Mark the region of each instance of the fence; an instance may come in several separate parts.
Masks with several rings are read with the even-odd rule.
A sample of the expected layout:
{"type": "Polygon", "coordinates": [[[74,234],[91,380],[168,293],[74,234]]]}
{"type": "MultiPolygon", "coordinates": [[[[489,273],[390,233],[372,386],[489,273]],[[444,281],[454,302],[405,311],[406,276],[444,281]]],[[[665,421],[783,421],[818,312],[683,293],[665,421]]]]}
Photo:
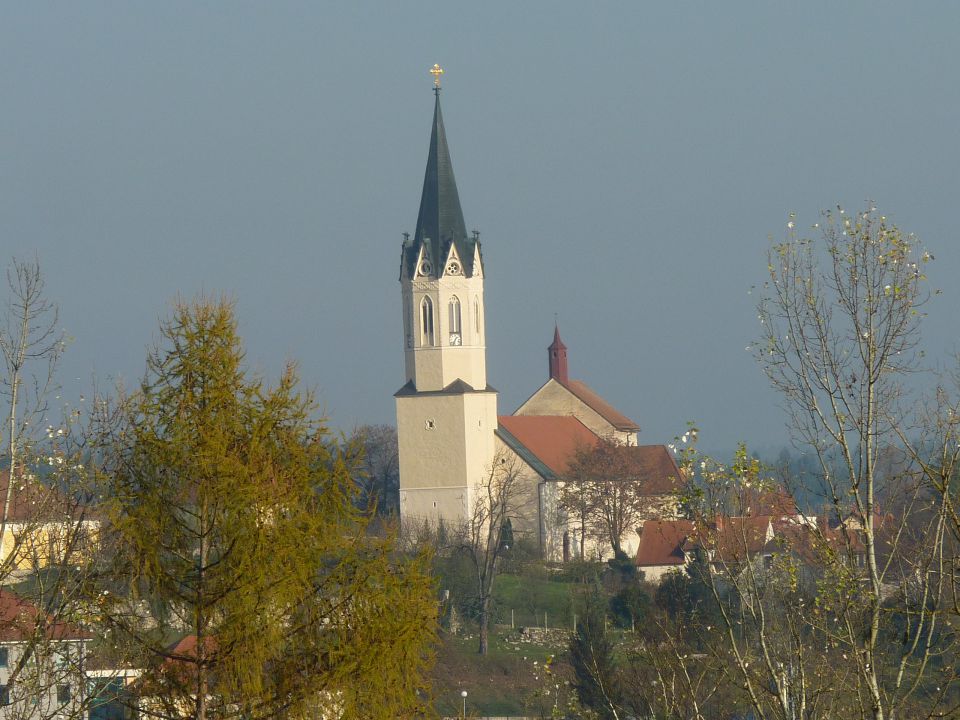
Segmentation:
{"type": "Polygon", "coordinates": [[[571,612],[551,612],[547,610],[533,610],[526,608],[510,608],[500,607],[495,610],[493,620],[495,625],[504,626],[518,629],[523,628],[559,629],[573,631],[576,625],[576,614],[571,612]]]}

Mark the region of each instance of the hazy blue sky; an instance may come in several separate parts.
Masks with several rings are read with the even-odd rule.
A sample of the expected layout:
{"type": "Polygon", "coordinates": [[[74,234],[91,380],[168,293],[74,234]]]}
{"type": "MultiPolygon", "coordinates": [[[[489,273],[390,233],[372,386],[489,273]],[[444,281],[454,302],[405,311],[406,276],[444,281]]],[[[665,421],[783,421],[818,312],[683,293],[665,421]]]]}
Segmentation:
{"type": "Polygon", "coordinates": [[[870,198],[903,228],[916,232],[936,256],[930,278],[946,292],[931,305],[926,330],[933,356],[956,350],[960,304],[957,211],[960,188],[960,5],[953,3],[560,3],[179,3],[4,3],[0,9],[0,257],[38,254],[72,342],[62,378],[68,397],[87,390],[91,379],[140,378],[145,352],[173,297],[221,291],[235,297],[250,364],[272,376],[293,357],[338,427],[394,420],[393,392],[404,382],[398,269],[402,231],[414,231],[432,113],[430,66],[444,65],[444,116],[467,226],[480,230],[485,254],[489,377],[500,393],[500,412],[510,412],[544,381],[555,312],[570,353],[570,369],[643,426],[642,442],[666,442],[690,420],[700,421],[707,447],[726,447],[741,439],[772,446],[785,438],[782,416],[761,372],[744,349],[758,330],[751,285],[763,283],[769,234],[780,238],[791,210],[808,227],[822,208],[839,203],[856,210],[870,198]]]}

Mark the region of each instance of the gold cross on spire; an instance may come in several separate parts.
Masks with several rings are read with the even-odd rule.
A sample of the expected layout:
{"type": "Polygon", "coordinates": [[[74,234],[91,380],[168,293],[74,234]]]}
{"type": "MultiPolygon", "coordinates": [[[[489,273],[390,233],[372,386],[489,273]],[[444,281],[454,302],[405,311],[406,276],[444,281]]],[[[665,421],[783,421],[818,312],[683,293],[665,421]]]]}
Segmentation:
{"type": "Polygon", "coordinates": [[[435,64],[429,72],[434,76],[434,88],[440,88],[440,84],[441,76],[445,71],[437,64],[435,64]]]}

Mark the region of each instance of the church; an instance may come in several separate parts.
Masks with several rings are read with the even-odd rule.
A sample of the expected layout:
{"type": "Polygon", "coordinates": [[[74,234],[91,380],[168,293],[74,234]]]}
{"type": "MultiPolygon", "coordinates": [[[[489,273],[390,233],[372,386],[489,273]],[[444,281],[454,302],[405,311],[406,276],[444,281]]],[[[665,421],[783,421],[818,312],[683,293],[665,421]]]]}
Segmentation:
{"type": "MultiPolygon", "coordinates": [[[[487,381],[483,281],[486,272],[478,233],[466,231],[440,106],[440,67],[434,66],[434,110],[427,163],[415,233],[403,238],[400,270],[406,384],[395,394],[399,451],[401,523],[442,521],[454,528],[470,518],[480,493],[497,465],[510,466],[517,475],[517,492],[510,519],[513,531],[532,540],[546,560],[558,561],[579,557],[604,557],[603,543],[578,543],[581,534],[574,518],[568,517],[558,503],[559,485],[575,452],[609,439],[630,448],[644,469],[642,494],[650,497],[651,519],[677,515],[673,494],[681,471],[664,445],[639,445],[639,426],[583,383],[568,377],[568,351],[556,326],[548,352],[548,380],[511,415],[498,415],[497,392],[487,381]]],[[[637,550],[640,527],[622,542],[625,551],[632,555],[637,550]]]]}

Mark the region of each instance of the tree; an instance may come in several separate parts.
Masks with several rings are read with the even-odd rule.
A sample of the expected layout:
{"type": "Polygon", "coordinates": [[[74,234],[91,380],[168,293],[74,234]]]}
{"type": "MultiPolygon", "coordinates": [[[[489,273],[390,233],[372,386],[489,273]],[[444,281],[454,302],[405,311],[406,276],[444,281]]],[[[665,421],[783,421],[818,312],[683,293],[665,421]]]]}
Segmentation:
{"type": "Polygon", "coordinates": [[[511,518],[519,512],[518,501],[520,477],[520,470],[517,463],[502,453],[497,453],[484,481],[474,490],[475,498],[471,513],[459,534],[457,547],[470,561],[474,575],[473,587],[479,623],[479,653],[486,656],[489,646],[489,630],[493,607],[493,591],[502,555],[510,549],[503,539],[507,528],[512,536],[511,518]]]}
{"type": "Polygon", "coordinates": [[[5,712],[25,719],[83,717],[88,707],[83,669],[91,651],[89,617],[82,590],[93,549],[97,523],[89,516],[84,423],[79,409],[66,408],[57,422],[50,401],[57,388],[56,370],[65,345],[64,334],[58,323],[58,306],[48,298],[39,262],[13,260],[7,271],[8,297],[0,328],[0,396],[3,400],[0,428],[0,639],[6,657],[4,687],[10,706],[5,712]]]}
{"type": "Polygon", "coordinates": [[[158,717],[295,717],[320,711],[350,717],[388,718],[418,710],[435,626],[436,605],[424,555],[407,561],[394,555],[391,540],[369,537],[353,501],[355,489],[344,458],[332,452],[325,423],[317,419],[311,394],[299,392],[295,369],[289,365],[274,388],[246,373],[231,303],[204,299],[176,305],[171,319],[161,325],[161,343],[148,357],[147,372],[138,393],[121,399],[121,423],[105,429],[100,448],[106,459],[102,477],[109,553],[96,600],[109,638],[146,671],[140,687],[146,711],[158,717]]]}
{"type": "Polygon", "coordinates": [[[684,643],[672,632],[643,648],[665,690],[655,703],[677,717],[710,717],[703,702],[718,693],[740,710],[758,718],[859,717],[863,718],[940,717],[956,713],[958,645],[950,624],[957,587],[946,529],[952,499],[949,479],[956,470],[956,410],[941,393],[925,417],[913,413],[908,402],[906,376],[917,368],[920,317],[926,298],[922,265],[931,257],[872,209],[850,218],[843,210],[825,214],[819,244],[790,233],[787,241],[771,248],[769,278],[759,310],[764,332],[755,349],[764,369],[784,398],[796,442],[817,464],[802,468],[830,507],[820,519],[776,509],[783,485],[742,445],[729,464],[699,454],[693,444],[676,443],[688,483],[683,500],[695,528],[685,544],[698,559],[688,567],[689,579],[673,576],[660,587],[656,599],[687,625],[684,643]],[[694,604],[693,587],[707,599],[694,604]]]}
{"type": "MultiPolygon", "coordinates": [[[[725,533],[725,555],[708,564],[709,576],[724,617],[728,651],[757,716],[792,718],[825,711],[880,719],[936,713],[945,707],[946,688],[956,688],[952,670],[931,680],[931,657],[953,655],[952,641],[937,632],[948,590],[944,575],[943,502],[926,494],[918,465],[907,463],[883,473],[882,457],[892,449],[908,458],[926,455],[910,445],[911,419],[905,377],[916,369],[921,311],[926,299],[924,265],[932,257],[872,207],[853,216],[841,209],[827,212],[814,227],[821,240],[801,239],[791,216],[787,241],[772,246],[768,261],[768,276],[759,310],[763,333],[755,347],[758,360],[783,398],[796,442],[817,456],[819,480],[840,526],[806,524],[794,530],[780,562],[767,571],[747,556],[749,538],[725,533]],[[816,570],[813,598],[804,596],[798,566],[812,560],[816,570]],[[904,499],[900,517],[890,517],[878,502],[884,489],[904,499]],[[907,619],[899,643],[884,637],[885,619],[898,614],[907,619]],[[717,580],[733,584],[739,610],[723,603],[717,580]],[[911,539],[909,529],[923,509],[926,526],[911,539]]],[[[722,498],[734,490],[742,499],[764,481],[760,466],[741,449],[731,466],[688,457],[687,467],[700,466],[699,502],[690,503],[706,535],[722,498]]]]}
{"type": "Polygon", "coordinates": [[[625,535],[639,527],[649,511],[649,499],[643,493],[644,469],[633,449],[612,439],[601,439],[596,446],[578,448],[569,464],[560,489],[560,505],[581,521],[581,554],[588,533],[609,544],[617,558],[624,556],[622,542],[625,535]]]}
{"type": "MultiPolygon", "coordinates": [[[[44,279],[37,261],[25,262],[14,259],[7,271],[8,288],[10,293],[4,327],[0,331],[0,350],[5,370],[2,385],[7,404],[3,419],[3,452],[11,478],[22,477],[26,471],[28,456],[49,406],[49,394],[54,385],[57,366],[65,344],[63,332],[58,327],[58,307],[46,297],[44,279]]],[[[5,489],[0,526],[0,538],[5,538],[14,499],[15,482],[8,482],[5,489]]]]}
{"type": "Polygon", "coordinates": [[[649,595],[642,589],[637,581],[633,581],[623,585],[619,590],[610,600],[610,611],[621,628],[635,629],[638,623],[642,623],[649,611],[650,601],[649,595]]]}
{"type": "Polygon", "coordinates": [[[378,514],[387,516],[399,514],[399,461],[398,444],[396,428],[388,425],[361,425],[353,431],[348,446],[360,452],[355,477],[360,489],[358,496],[359,507],[366,509],[374,509],[378,514]]]}
{"type": "Polygon", "coordinates": [[[624,715],[620,675],[615,662],[613,644],[606,628],[606,623],[602,607],[594,603],[588,603],[569,645],[570,660],[574,675],[574,686],[581,704],[591,709],[606,720],[617,720],[624,715]]]}

